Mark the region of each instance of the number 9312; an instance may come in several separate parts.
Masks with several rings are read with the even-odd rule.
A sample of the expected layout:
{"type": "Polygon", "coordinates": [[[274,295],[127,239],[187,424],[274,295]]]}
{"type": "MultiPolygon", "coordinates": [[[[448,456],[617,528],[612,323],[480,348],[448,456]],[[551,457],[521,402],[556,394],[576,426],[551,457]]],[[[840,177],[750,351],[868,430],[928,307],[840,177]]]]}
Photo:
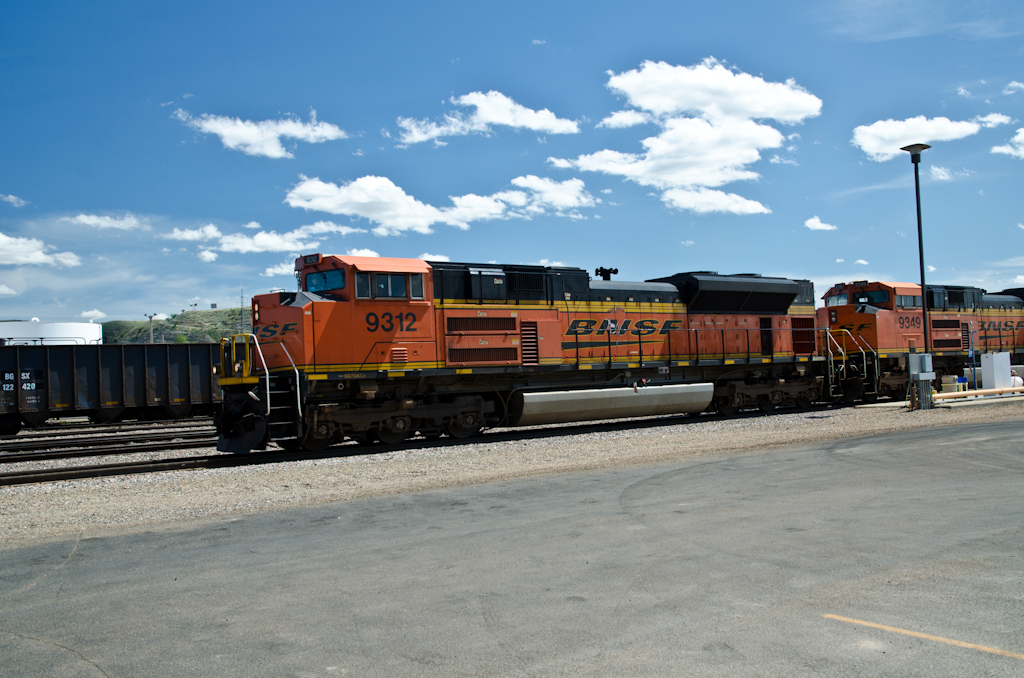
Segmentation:
{"type": "Polygon", "coordinates": [[[413,313],[403,313],[393,314],[387,311],[379,316],[375,313],[370,312],[366,316],[367,328],[369,332],[375,332],[379,329],[385,332],[393,332],[397,326],[399,332],[413,332],[417,331],[415,324],[417,319],[413,313]]]}

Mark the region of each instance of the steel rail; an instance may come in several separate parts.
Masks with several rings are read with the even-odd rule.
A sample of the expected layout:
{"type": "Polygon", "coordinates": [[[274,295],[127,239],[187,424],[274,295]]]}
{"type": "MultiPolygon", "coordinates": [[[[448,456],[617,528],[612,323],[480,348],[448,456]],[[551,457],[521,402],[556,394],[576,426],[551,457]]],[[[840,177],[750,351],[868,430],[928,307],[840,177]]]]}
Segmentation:
{"type": "Polygon", "coordinates": [[[208,438],[177,442],[172,441],[147,443],[137,445],[125,446],[96,447],[92,448],[67,450],[49,450],[37,452],[28,452],[0,453],[0,464],[9,464],[27,462],[117,455],[121,455],[169,450],[190,449],[215,446],[217,442],[216,436],[208,438]]]}
{"type": "Polygon", "coordinates": [[[41,437],[67,435],[77,435],[93,431],[98,433],[153,429],[157,430],[165,428],[194,428],[198,426],[212,426],[212,417],[197,417],[195,418],[161,421],[120,422],[108,424],[86,423],[62,424],[50,424],[37,428],[29,428],[13,435],[0,435],[0,442],[41,437]]]}
{"type": "Polygon", "coordinates": [[[86,438],[82,437],[19,441],[3,441],[0,445],[0,457],[9,452],[19,452],[66,449],[90,448],[137,442],[173,441],[177,439],[186,440],[206,439],[216,432],[211,427],[206,427],[205,430],[195,431],[151,433],[145,434],[119,434],[86,438]]]}

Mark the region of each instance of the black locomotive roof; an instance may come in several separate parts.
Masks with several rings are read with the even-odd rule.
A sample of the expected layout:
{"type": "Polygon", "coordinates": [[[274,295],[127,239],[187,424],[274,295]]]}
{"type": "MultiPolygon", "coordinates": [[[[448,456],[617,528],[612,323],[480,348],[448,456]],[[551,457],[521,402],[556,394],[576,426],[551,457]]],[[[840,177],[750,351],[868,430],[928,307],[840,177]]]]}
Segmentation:
{"type": "Polygon", "coordinates": [[[1024,288],[1011,288],[999,292],[994,294],[1001,295],[1008,295],[1020,298],[1020,299],[1024,300],[1024,288]]]}
{"type": "Polygon", "coordinates": [[[785,313],[798,297],[802,298],[800,282],[783,278],[765,277],[755,274],[720,275],[712,271],[678,273],[668,277],[654,279],[648,282],[660,282],[669,283],[677,287],[690,312],[721,313],[785,313]]]}

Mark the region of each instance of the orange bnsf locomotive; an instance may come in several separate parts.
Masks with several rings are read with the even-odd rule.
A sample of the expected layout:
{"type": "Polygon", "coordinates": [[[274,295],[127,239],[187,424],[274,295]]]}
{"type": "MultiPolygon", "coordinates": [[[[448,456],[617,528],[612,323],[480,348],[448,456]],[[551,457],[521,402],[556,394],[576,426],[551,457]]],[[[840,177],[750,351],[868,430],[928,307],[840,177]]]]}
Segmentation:
{"type": "Polygon", "coordinates": [[[320,449],[345,438],[397,444],[410,435],[467,437],[487,426],[530,425],[622,417],[701,412],[711,406],[727,415],[751,405],[766,411],[787,403],[805,408],[822,396],[826,358],[818,348],[813,286],[809,281],[697,272],[642,282],[592,280],[581,268],[425,262],[421,260],[314,255],[295,261],[300,290],[255,296],[252,303],[253,334],[225,340],[219,375],[225,398],[218,420],[221,450],[243,452],[272,441],[289,448],[320,449]]]}
{"type": "Polygon", "coordinates": [[[927,351],[933,355],[933,365],[937,375],[963,375],[963,367],[974,362],[975,354],[990,352],[1011,352],[1012,363],[1019,363],[1024,356],[1024,290],[1020,287],[989,295],[981,288],[944,285],[927,285],[927,299],[923,300],[920,285],[911,283],[859,281],[834,285],[824,296],[825,307],[818,310],[818,325],[829,328],[827,345],[823,349],[846,354],[852,362],[855,356],[866,354],[864,383],[878,395],[905,397],[909,381],[907,355],[927,351]],[[928,342],[926,347],[923,305],[927,301],[928,342]]]}

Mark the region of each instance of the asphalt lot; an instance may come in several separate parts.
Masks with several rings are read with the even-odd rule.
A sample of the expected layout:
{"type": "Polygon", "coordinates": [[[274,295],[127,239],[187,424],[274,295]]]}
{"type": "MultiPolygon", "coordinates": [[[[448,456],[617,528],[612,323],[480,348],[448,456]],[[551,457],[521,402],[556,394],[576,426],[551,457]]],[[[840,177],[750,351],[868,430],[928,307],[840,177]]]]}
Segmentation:
{"type": "Polygon", "coordinates": [[[1024,675],[1024,453],[1018,421],[892,435],[672,465],[620,468],[358,500],[210,522],[189,529],[49,542],[0,551],[0,674],[14,676],[415,676],[538,675],[849,676],[1024,675]]]}

